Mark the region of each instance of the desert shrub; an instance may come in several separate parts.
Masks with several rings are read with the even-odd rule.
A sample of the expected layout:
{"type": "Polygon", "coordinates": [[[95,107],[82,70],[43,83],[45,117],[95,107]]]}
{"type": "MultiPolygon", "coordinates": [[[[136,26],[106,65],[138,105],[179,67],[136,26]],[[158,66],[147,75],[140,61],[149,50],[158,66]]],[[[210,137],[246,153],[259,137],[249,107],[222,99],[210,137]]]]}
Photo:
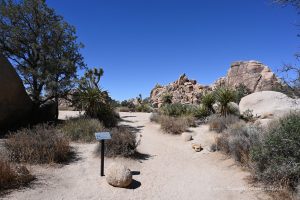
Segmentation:
{"type": "Polygon", "coordinates": [[[15,188],[26,185],[34,179],[34,175],[33,177],[25,166],[18,166],[14,165],[8,161],[4,159],[1,159],[0,162],[0,192],[6,189],[10,189],[15,188]]]}
{"type": "Polygon", "coordinates": [[[254,117],[253,110],[248,109],[244,111],[241,116],[243,120],[244,119],[246,121],[250,121],[250,122],[254,121],[254,117]]]}
{"type": "Polygon", "coordinates": [[[255,168],[256,176],[258,179],[267,183],[273,183],[292,187],[296,187],[299,182],[300,174],[300,112],[295,112],[288,115],[272,123],[266,132],[266,136],[262,142],[254,147],[251,152],[251,157],[255,164],[255,168]]]}
{"type": "Polygon", "coordinates": [[[185,117],[177,117],[165,116],[161,116],[160,118],[161,128],[164,132],[174,134],[180,134],[185,131],[188,127],[188,123],[185,117]]]}
{"type": "Polygon", "coordinates": [[[195,111],[195,106],[181,104],[179,103],[175,103],[173,104],[166,104],[160,108],[161,115],[162,114],[168,116],[177,117],[185,115],[192,115],[195,111]]]}
{"type": "Polygon", "coordinates": [[[186,115],[186,116],[179,117],[183,120],[185,120],[188,127],[196,127],[197,126],[196,123],[196,118],[194,116],[190,115],[186,115]]]}
{"type": "Polygon", "coordinates": [[[137,113],[138,112],[147,112],[148,113],[152,111],[152,109],[150,105],[148,104],[141,104],[135,107],[137,108],[135,109],[137,113]]]}
{"type": "Polygon", "coordinates": [[[16,132],[17,133],[10,134],[4,144],[7,150],[9,159],[16,162],[37,163],[50,163],[54,162],[59,163],[67,161],[69,158],[71,150],[68,139],[60,132],[54,127],[46,124],[42,124],[34,127],[31,129],[22,129],[16,132]]]}
{"type": "Polygon", "coordinates": [[[160,123],[160,115],[157,113],[152,113],[150,117],[150,120],[151,122],[160,123]]]}
{"type": "Polygon", "coordinates": [[[209,116],[211,113],[205,106],[201,106],[201,105],[195,109],[193,113],[193,116],[199,119],[203,119],[209,116]]]}
{"type": "Polygon", "coordinates": [[[95,132],[97,132],[105,130],[105,128],[100,121],[96,119],[84,118],[76,118],[67,121],[63,124],[61,129],[63,133],[67,135],[72,141],[91,142],[95,140],[95,132]]]}
{"type": "Polygon", "coordinates": [[[234,102],[239,103],[243,97],[248,95],[252,93],[251,92],[244,84],[239,84],[239,85],[235,87],[236,93],[236,101],[234,102]]]}
{"type": "Polygon", "coordinates": [[[127,107],[125,107],[121,106],[123,107],[118,107],[116,108],[117,112],[131,112],[131,109],[127,107]]]}
{"type": "MultiPolygon", "coordinates": [[[[114,157],[118,156],[125,157],[131,157],[135,155],[136,153],[136,149],[139,145],[139,141],[137,141],[137,138],[136,133],[132,132],[128,127],[115,127],[117,128],[113,128],[110,132],[111,132],[112,139],[110,140],[105,141],[105,156],[110,157],[114,157]]],[[[101,145],[99,142],[96,153],[100,155],[101,151],[101,145]]]]}
{"type": "Polygon", "coordinates": [[[226,129],[224,133],[217,137],[217,141],[216,143],[217,149],[222,151],[230,155],[237,161],[247,165],[249,162],[249,156],[251,148],[255,145],[261,142],[261,141],[263,137],[262,128],[257,126],[246,124],[245,122],[241,121],[236,123],[232,124],[226,129]]]}
{"type": "Polygon", "coordinates": [[[168,93],[167,93],[163,95],[162,98],[162,102],[164,105],[167,104],[172,104],[173,95],[168,93]]]}
{"type": "Polygon", "coordinates": [[[238,117],[234,115],[227,115],[226,117],[224,116],[220,116],[216,114],[215,114],[213,115],[212,115],[208,118],[209,130],[212,130],[217,132],[220,133],[227,128],[232,124],[237,122],[240,121],[239,117],[238,117]]]}

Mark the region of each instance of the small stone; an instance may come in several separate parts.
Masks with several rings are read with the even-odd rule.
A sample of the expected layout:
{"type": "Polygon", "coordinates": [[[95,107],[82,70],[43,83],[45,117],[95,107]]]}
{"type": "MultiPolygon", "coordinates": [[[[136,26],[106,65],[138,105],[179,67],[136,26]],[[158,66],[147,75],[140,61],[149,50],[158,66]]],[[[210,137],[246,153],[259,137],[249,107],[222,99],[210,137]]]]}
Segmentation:
{"type": "Polygon", "coordinates": [[[182,133],[182,137],[185,142],[192,140],[192,135],[188,133],[182,133]]]}
{"type": "Polygon", "coordinates": [[[192,148],[197,152],[199,152],[204,149],[201,147],[201,144],[192,144],[192,148]]]}

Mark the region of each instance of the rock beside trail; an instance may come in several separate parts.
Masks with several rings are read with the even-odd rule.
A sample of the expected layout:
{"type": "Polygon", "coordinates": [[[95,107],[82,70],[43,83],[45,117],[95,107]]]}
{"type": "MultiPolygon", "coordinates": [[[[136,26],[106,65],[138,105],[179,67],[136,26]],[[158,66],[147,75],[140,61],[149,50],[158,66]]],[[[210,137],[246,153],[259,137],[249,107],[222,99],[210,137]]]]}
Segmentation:
{"type": "Polygon", "coordinates": [[[291,111],[296,111],[296,110],[300,111],[300,99],[293,99],[282,93],[273,91],[262,91],[260,92],[256,92],[246,96],[242,98],[239,104],[240,112],[242,113],[248,109],[253,111],[254,116],[256,116],[262,119],[268,119],[272,118],[279,117],[291,111]]]}
{"type": "Polygon", "coordinates": [[[113,163],[107,168],[106,175],[106,181],[111,185],[117,187],[125,188],[129,186],[131,184],[132,180],[132,174],[130,170],[128,168],[121,164],[117,163],[113,163]]]}
{"type": "Polygon", "coordinates": [[[9,128],[14,125],[22,123],[22,121],[27,120],[30,113],[33,105],[29,96],[28,96],[21,80],[14,68],[4,56],[0,55],[0,114],[0,130],[9,128]]]}
{"type": "Polygon", "coordinates": [[[184,133],[186,132],[182,133],[182,135],[181,135],[184,141],[186,142],[192,140],[192,135],[188,133],[184,133]]]}

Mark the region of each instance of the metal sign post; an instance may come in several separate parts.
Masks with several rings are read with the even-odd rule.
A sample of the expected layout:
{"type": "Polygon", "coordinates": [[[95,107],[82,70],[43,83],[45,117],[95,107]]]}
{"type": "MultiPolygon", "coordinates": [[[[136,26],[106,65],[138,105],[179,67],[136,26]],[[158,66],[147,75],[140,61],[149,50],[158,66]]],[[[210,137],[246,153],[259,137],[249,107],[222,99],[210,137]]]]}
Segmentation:
{"type": "Polygon", "coordinates": [[[103,176],[104,176],[104,156],[105,144],[105,140],[110,140],[111,138],[111,136],[109,132],[99,132],[95,133],[95,136],[97,141],[101,141],[101,166],[100,173],[101,171],[100,175],[103,176]]]}

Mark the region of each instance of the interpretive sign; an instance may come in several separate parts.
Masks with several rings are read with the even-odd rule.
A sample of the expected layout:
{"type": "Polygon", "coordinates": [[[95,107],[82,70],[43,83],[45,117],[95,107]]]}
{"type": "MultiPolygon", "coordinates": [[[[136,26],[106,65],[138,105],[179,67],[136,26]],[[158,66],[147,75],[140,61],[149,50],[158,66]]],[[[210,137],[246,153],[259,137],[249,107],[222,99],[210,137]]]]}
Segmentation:
{"type": "Polygon", "coordinates": [[[104,176],[104,155],[105,145],[104,141],[106,140],[110,140],[111,138],[111,134],[108,132],[96,132],[95,134],[96,140],[101,142],[101,176],[104,176]]]}
{"type": "Polygon", "coordinates": [[[102,140],[107,140],[111,139],[111,136],[109,132],[96,132],[95,134],[96,140],[99,140],[97,141],[102,140]]]}

